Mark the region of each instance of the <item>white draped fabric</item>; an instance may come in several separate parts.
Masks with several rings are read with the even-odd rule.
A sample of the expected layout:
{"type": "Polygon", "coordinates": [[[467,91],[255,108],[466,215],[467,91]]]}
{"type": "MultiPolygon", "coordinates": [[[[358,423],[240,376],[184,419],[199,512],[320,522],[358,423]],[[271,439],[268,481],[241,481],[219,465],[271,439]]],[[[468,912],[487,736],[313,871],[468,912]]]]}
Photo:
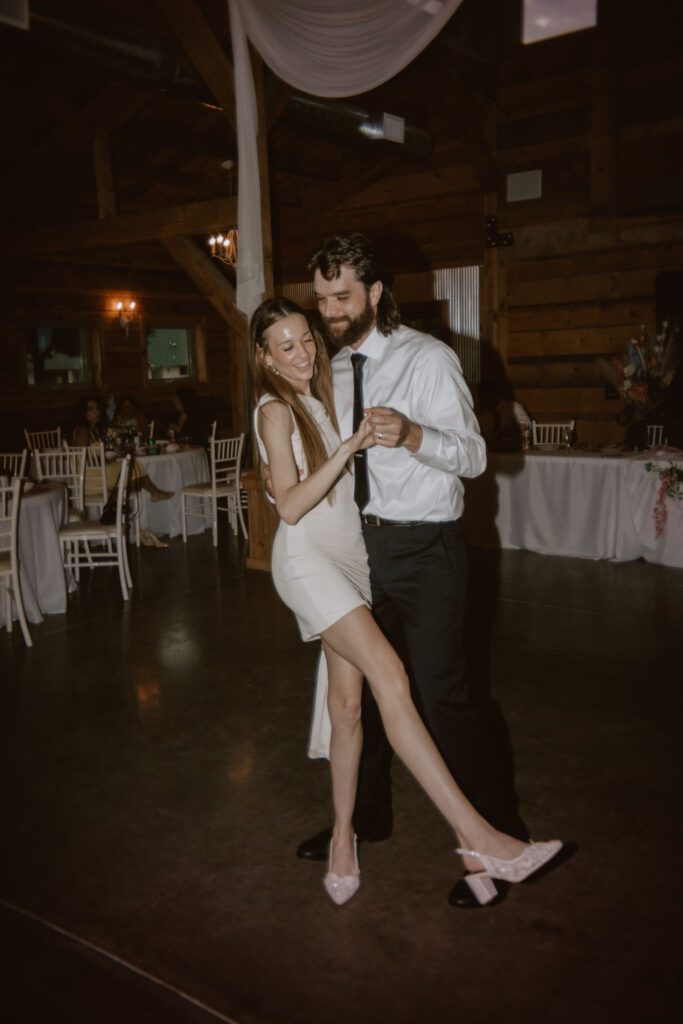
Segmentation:
{"type": "Polygon", "coordinates": [[[668,519],[662,535],[656,536],[654,512],[659,486],[658,474],[646,471],[645,464],[651,461],[664,468],[669,466],[668,458],[649,453],[637,456],[605,457],[591,453],[547,454],[533,453],[490,454],[485,475],[466,482],[464,529],[468,543],[529,550],[545,554],[623,561],[639,559],[683,569],[683,502],[667,498],[668,519]]]}
{"type": "Polygon", "coordinates": [[[237,306],[249,316],[259,303],[263,289],[263,264],[259,181],[256,139],[258,126],[253,82],[248,54],[247,36],[273,72],[295,88],[321,97],[345,97],[371,90],[399,73],[433,40],[463,0],[286,0],[229,0],[231,31],[235,71],[239,167],[238,186],[238,217],[240,256],[237,271],[237,306]]]}

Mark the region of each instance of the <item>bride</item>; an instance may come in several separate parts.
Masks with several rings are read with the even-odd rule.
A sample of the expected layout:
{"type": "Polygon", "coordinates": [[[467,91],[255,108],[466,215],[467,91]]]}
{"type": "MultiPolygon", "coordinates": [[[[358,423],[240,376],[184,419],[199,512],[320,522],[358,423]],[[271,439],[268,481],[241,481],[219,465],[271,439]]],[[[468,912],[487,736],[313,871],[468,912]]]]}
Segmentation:
{"type": "Polygon", "coordinates": [[[336,904],[344,903],[359,889],[360,877],[352,818],[362,744],[361,695],[363,676],[373,690],[390,744],[455,831],[459,850],[479,868],[465,877],[479,903],[489,902],[496,894],[493,878],[519,883],[559,853],[562,842],[525,843],[494,829],[471,805],[453,779],[413,704],[405,668],[371,616],[368,566],[350,468],[353,453],[374,444],[371,417],[365,417],[353,437],[340,441],[332,394],[331,368],[322,340],[299,307],[284,298],[264,301],[250,322],[250,363],[258,402],[253,417],[260,455],[268,467],[272,491],[280,521],[272,549],[271,573],[279,596],[295,614],[303,640],[321,639],[329,673],[328,705],[332,728],[330,750],[334,820],[325,890],[336,904]]]}

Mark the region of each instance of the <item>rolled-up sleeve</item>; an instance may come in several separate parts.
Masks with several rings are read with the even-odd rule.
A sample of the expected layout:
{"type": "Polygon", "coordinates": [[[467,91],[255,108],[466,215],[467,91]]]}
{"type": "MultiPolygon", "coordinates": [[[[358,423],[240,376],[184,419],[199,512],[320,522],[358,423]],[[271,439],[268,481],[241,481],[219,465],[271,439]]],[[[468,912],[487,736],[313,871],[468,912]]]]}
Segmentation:
{"type": "Polygon", "coordinates": [[[482,474],[486,467],[486,447],[473,411],[471,395],[463,376],[457,356],[445,346],[431,347],[415,369],[414,394],[416,399],[414,420],[422,427],[423,436],[420,448],[413,456],[417,461],[441,470],[454,473],[463,478],[473,478],[482,474]]]}

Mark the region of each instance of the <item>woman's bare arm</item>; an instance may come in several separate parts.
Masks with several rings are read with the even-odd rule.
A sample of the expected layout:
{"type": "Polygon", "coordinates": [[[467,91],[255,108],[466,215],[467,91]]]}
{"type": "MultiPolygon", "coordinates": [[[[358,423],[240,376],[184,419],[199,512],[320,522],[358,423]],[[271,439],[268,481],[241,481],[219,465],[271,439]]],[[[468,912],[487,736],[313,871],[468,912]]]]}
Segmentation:
{"type": "Polygon", "coordinates": [[[259,411],[259,432],[267,450],[272,490],[278,513],[286,523],[293,525],[325,497],[336,481],[354,452],[372,443],[370,426],[367,418],[363,420],[356,434],[342,443],[321,467],[304,480],[300,482],[291,442],[293,427],[291,412],[285,403],[276,400],[266,403],[259,411]]]}

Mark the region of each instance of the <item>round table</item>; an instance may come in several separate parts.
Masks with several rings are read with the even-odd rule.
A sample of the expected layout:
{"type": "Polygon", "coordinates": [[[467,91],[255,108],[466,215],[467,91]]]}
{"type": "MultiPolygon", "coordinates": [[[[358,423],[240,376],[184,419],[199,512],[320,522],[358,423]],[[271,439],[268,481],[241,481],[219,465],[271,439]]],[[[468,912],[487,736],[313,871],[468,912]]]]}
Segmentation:
{"type": "MultiPolygon", "coordinates": [[[[182,534],[182,487],[210,481],[209,463],[205,449],[199,445],[182,449],[178,452],[155,455],[136,455],[136,461],[145,468],[150,479],[160,490],[173,491],[173,497],[167,500],[153,502],[148,491],[143,488],[139,491],[140,529],[148,528],[156,535],[178,536],[182,534]]],[[[189,534],[202,533],[210,523],[194,517],[187,520],[187,530],[189,534]]]]}
{"type": "MultiPolygon", "coordinates": [[[[57,482],[36,484],[29,490],[24,486],[19,516],[18,531],[18,548],[22,596],[27,620],[31,623],[42,623],[44,614],[61,614],[67,611],[67,581],[63,565],[59,531],[65,520],[67,505],[67,495],[65,486],[57,482]]],[[[3,606],[0,612],[4,622],[4,602],[0,602],[3,606]]]]}

